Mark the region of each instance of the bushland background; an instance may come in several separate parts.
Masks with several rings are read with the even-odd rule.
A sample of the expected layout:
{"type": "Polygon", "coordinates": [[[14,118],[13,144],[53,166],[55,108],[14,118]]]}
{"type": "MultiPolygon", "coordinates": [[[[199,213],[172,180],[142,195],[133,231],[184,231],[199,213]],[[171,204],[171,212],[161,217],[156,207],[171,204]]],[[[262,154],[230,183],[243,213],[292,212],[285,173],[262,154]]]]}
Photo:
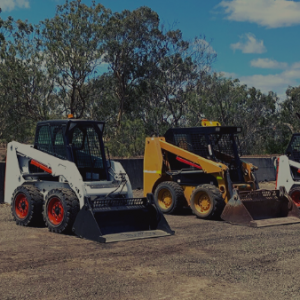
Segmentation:
{"type": "Polygon", "coordinates": [[[220,121],[222,125],[243,126],[243,131],[239,138],[243,155],[283,153],[292,133],[299,131],[299,121],[295,113],[300,110],[300,86],[286,86],[286,98],[280,100],[272,90],[265,94],[255,88],[240,84],[239,79],[227,78],[215,72],[213,66],[216,59],[216,54],[205,37],[205,32],[191,40],[185,40],[176,24],[169,26],[161,23],[157,13],[147,7],[141,7],[133,11],[126,10],[112,13],[108,8],[94,2],[89,6],[77,1],[66,1],[64,5],[59,5],[53,18],[43,20],[38,24],[31,24],[24,20],[15,20],[11,17],[3,20],[0,12],[0,141],[3,145],[12,140],[28,143],[33,141],[36,122],[41,120],[66,118],[70,112],[77,118],[101,120],[106,122],[105,141],[113,157],[133,157],[143,155],[145,136],[163,135],[167,128],[175,127],[199,126],[203,118],[220,121]]]}

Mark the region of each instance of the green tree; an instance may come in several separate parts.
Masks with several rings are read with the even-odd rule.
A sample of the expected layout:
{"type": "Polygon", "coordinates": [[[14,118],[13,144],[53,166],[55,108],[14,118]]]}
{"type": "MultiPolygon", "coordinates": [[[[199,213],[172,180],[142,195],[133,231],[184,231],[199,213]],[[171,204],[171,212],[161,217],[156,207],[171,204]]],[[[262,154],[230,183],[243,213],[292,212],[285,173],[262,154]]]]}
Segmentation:
{"type": "Polygon", "coordinates": [[[134,97],[134,90],[138,87],[140,83],[151,71],[155,72],[155,65],[157,62],[157,51],[161,51],[158,46],[162,41],[164,36],[159,29],[159,19],[158,14],[145,6],[131,12],[125,9],[122,13],[113,13],[105,27],[104,41],[104,60],[108,65],[109,70],[114,78],[115,92],[115,96],[119,102],[119,107],[116,122],[118,127],[120,127],[122,118],[124,111],[129,111],[133,109],[136,101],[134,97]]]}
{"type": "Polygon", "coordinates": [[[70,112],[77,118],[83,117],[90,97],[90,90],[85,88],[87,83],[92,79],[96,77],[97,71],[97,67],[101,64],[103,51],[102,47],[103,39],[103,27],[110,13],[105,7],[92,1],[90,8],[84,4],[79,0],[75,0],[58,6],[55,17],[41,22],[42,26],[42,38],[43,50],[46,55],[46,63],[50,76],[55,79],[55,84],[59,92],[61,114],[70,112]]]}
{"type": "Polygon", "coordinates": [[[296,113],[300,113],[300,86],[296,87],[289,87],[286,91],[286,99],[282,102],[280,106],[281,108],[281,120],[282,124],[286,126],[289,130],[291,134],[292,133],[300,132],[300,121],[296,114],[296,113]]]}
{"type": "MultiPolygon", "coordinates": [[[[249,88],[245,85],[241,85],[238,79],[234,80],[222,77],[218,74],[213,74],[208,76],[206,80],[199,85],[197,93],[198,101],[193,101],[193,110],[201,113],[201,118],[205,117],[211,120],[216,120],[225,126],[241,126],[243,131],[240,137],[241,145],[243,154],[261,154],[265,153],[269,150],[267,144],[270,139],[274,139],[273,135],[274,129],[278,115],[278,98],[275,93],[270,92],[266,95],[253,87],[249,88]]],[[[196,119],[192,119],[191,125],[198,125],[200,117],[196,119]]]]}
{"type": "Polygon", "coordinates": [[[288,144],[293,133],[297,133],[300,132],[300,120],[296,113],[300,113],[300,86],[296,87],[290,87],[286,91],[286,99],[279,104],[279,112],[278,116],[276,120],[276,126],[274,129],[273,135],[275,135],[275,138],[269,142],[269,152],[274,153],[278,153],[280,154],[284,152],[288,144]]]}
{"type": "Polygon", "coordinates": [[[48,75],[47,71],[44,67],[44,58],[43,54],[40,50],[39,39],[34,27],[30,24],[21,20],[15,21],[10,17],[6,23],[5,31],[6,39],[2,41],[1,49],[0,78],[1,102],[1,111],[2,117],[0,117],[3,123],[2,138],[7,140],[14,139],[25,141],[32,138],[32,125],[37,121],[50,118],[51,110],[54,106],[53,99],[54,86],[53,81],[48,75]]]}
{"type": "Polygon", "coordinates": [[[152,76],[146,77],[141,86],[141,99],[140,116],[144,122],[148,133],[153,134],[160,135],[164,133],[166,129],[170,127],[187,126],[189,122],[188,117],[190,107],[195,95],[196,88],[198,84],[209,70],[216,56],[210,49],[209,44],[202,38],[196,38],[192,41],[183,41],[181,31],[176,31],[168,31],[165,35],[163,49],[166,49],[166,53],[157,59],[156,67],[156,72],[151,74],[152,76]]]}

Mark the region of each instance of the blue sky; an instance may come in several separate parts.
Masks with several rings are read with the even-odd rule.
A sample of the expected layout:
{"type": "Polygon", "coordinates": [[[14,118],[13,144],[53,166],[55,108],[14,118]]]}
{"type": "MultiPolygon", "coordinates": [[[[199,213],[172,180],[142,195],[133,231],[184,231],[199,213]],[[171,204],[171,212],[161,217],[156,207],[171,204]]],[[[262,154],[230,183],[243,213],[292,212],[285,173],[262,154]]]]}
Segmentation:
{"type": "MultiPolygon", "coordinates": [[[[97,1],[113,11],[132,10],[142,6],[147,6],[156,11],[167,28],[174,25],[183,32],[183,37],[188,40],[204,34],[217,54],[217,60],[213,65],[213,71],[223,72],[225,76],[239,79],[243,83],[257,88],[266,93],[270,90],[276,92],[281,99],[285,99],[285,90],[290,86],[300,86],[300,59],[299,54],[300,38],[300,0],[289,1],[285,0],[181,0],[104,0],[97,1]]],[[[55,14],[56,5],[63,4],[65,0],[0,0],[0,6],[2,10],[0,16],[4,19],[11,16],[15,19],[27,20],[34,24],[46,18],[52,18],[55,14]]],[[[91,0],[81,0],[84,4],[91,5],[91,0]]]]}

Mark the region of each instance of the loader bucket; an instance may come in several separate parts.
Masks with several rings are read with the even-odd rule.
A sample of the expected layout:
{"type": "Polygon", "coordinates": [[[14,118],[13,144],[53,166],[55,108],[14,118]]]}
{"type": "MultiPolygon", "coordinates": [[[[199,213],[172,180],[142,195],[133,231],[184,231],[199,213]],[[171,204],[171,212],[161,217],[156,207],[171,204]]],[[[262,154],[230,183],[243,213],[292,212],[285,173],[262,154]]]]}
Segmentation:
{"type": "Polygon", "coordinates": [[[240,192],[236,190],[233,191],[233,195],[226,205],[221,216],[222,219],[230,223],[240,225],[245,225],[255,227],[260,227],[278,225],[297,223],[300,223],[299,211],[291,199],[286,192],[284,187],[280,187],[280,190],[257,190],[249,192],[240,192]]]}
{"type": "Polygon", "coordinates": [[[128,199],[122,198],[115,198],[103,199],[92,201],[86,198],[86,203],[79,212],[75,220],[73,227],[73,232],[78,236],[87,239],[103,243],[147,238],[162,237],[174,234],[160,210],[156,207],[152,194],[148,194],[146,198],[132,198],[128,199]]]}

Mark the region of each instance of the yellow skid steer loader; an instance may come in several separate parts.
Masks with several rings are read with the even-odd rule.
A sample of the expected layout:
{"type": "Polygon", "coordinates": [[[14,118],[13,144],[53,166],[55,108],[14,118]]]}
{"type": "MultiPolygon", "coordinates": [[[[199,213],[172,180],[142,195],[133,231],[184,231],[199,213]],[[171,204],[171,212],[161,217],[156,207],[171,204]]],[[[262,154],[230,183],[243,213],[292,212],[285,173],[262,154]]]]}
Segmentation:
{"type": "Polygon", "coordinates": [[[253,165],[242,161],[240,157],[240,149],[237,135],[242,131],[240,127],[221,126],[220,123],[203,120],[202,127],[169,129],[163,137],[146,138],[144,161],[144,194],[154,193],[154,200],[163,213],[177,213],[185,206],[189,206],[198,218],[206,219],[219,218],[234,224],[248,225],[257,227],[300,222],[297,210],[289,197],[285,192],[260,190],[254,172],[257,168],[253,165]]]}

